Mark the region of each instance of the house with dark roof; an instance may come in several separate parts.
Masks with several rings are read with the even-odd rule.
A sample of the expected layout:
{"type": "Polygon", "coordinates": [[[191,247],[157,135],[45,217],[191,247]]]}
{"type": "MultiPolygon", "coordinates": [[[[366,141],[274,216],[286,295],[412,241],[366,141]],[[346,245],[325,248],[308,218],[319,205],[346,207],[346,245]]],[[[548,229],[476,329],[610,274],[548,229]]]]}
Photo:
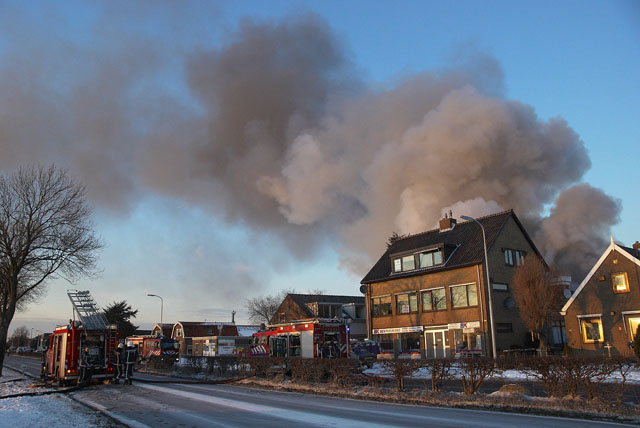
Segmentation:
{"type": "Polygon", "coordinates": [[[361,281],[361,291],[366,294],[367,314],[367,328],[369,336],[379,342],[384,352],[413,357],[445,357],[470,354],[491,355],[494,341],[497,352],[524,346],[528,331],[521,320],[512,293],[511,280],[516,268],[529,255],[541,256],[513,209],[476,219],[482,228],[474,221],[458,222],[450,215],[440,220],[438,229],[391,240],[385,252],[361,281]],[[483,228],[486,235],[486,241],[488,264],[484,261],[483,228]],[[488,268],[491,288],[486,283],[488,268]]]}
{"type": "Polygon", "coordinates": [[[239,336],[237,326],[232,322],[193,322],[179,321],[174,324],[172,328],[171,337],[176,339],[180,345],[180,355],[202,355],[202,342],[207,338],[222,336],[239,336]]]}
{"type": "Polygon", "coordinates": [[[170,337],[173,329],[174,324],[168,323],[159,323],[155,324],[151,331],[151,335],[155,336],[159,336],[170,337]]]}
{"type": "Polygon", "coordinates": [[[565,319],[568,346],[574,353],[597,355],[633,355],[631,344],[640,324],[640,242],[636,241],[631,248],[616,244],[612,238],[610,244],[564,306],[561,312],[565,319]]]}
{"type": "Polygon", "coordinates": [[[355,339],[364,339],[366,336],[366,322],[365,299],[361,296],[323,295],[325,294],[297,294],[289,293],[283,300],[270,321],[269,324],[275,324],[310,318],[335,318],[344,319],[349,327],[351,337],[355,339]]]}

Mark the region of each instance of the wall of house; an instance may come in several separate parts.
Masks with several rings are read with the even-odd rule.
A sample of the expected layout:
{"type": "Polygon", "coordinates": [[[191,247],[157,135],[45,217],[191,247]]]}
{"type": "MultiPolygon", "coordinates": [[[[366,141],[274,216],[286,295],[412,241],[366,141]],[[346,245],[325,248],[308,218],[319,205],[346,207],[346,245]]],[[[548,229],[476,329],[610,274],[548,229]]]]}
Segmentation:
{"type": "MultiPolygon", "coordinates": [[[[536,253],[514,219],[510,217],[505,224],[502,231],[494,242],[492,247],[488,251],[490,279],[492,283],[508,284],[508,291],[498,291],[493,288],[491,292],[493,304],[494,320],[496,327],[496,347],[498,351],[513,348],[521,348],[527,345],[530,334],[528,329],[521,320],[518,309],[513,296],[513,288],[511,283],[516,267],[507,265],[505,261],[504,249],[508,249],[524,251],[528,256],[536,253]],[[499,325],[511,324],[512,332],[500,332],[499,325]]],[[[483,272],[483,277],[486,278],[486,272],[483,272]]]]}
{"type": "Polygon", "coordinates": [[[629,346],[630,336],[628,322],[624,319],[623,312],[638,311],[640,317],[640,268],[625,256],[616,251],[612,251],[606,258],[567,310],[565,317],[567,336],[569,346],[574,353],[592,355],[608,355],[610,349],[611,355],[623,355],[630,356],[634,353],[629,346]],[[601,318],[603,333],[603,340],[596,343],[584,343],[579,316],[591,314],[601,314],[601,318]],[[614,293],[612,274],[626,271],[629,283],[630,291],[622,293],[614,293]],[[612,346],[609,350],[607,344],[612,346]]]}
{"type": "Polygon", "coordinates": [[[447,295],[447,311],[437,311],[421,312],[420,296],[418,296],[419,304],[419,312],[408,314],[396,314],[395,300],[392,298],[392,315],[372,317],[372,329],[433,325],[445,325],[451,322],[474,321],[480,321],[480,310],[478,306],[468,308],[452,309],[448,286],[457,284],[478,283],[477,271],[475,265],[464,268],[431,274],[405,278],[401,278],[371,285],[371,297],[391,295],[409,291],[416,291],[444,287],[447,295]]]}
{"type": "MultiPolygon", "coordinates": [[[[452,355],[456,348],[454,339],[455,335],[454,330],[448,330],[448,323],[480,322],[480,326],[475,330],[480,336],[482,352],[486,352],[488,342],[484,333],[487,328],[486,322],[482,322],[481,311],[481,303],[486,301],[482,288],[483,280],[479,276],[479,269],[476,265],[453,270],[406,278],[401,278],[379,283],[371,284],[371,297],[392,295],[392,315],[372,317],[371,321],[372,329],[382,329],[404,327],[436,328],[446,330],[449,345],[447,355],[452,355]],[[478,305],[464,308],[452,308],[450,288],[451,285],[472,284],[476,285],[478,293],[478,305]],[[447,310],[431,311],[423,311],[420,291],[444,287],[447,301],[447,310]],[[407,314],[397,314],[395,295],[407,291],[417,291],[418,303],[418,312],[407,314]]],[[[413,335],[417,333],[393,333],[391,337],[395,340],[394,352],[405,352],[401,344],[403,335],[413,335]]],[[[420,352],[426,356],[425,334],[420,332],[420,352]]]]}

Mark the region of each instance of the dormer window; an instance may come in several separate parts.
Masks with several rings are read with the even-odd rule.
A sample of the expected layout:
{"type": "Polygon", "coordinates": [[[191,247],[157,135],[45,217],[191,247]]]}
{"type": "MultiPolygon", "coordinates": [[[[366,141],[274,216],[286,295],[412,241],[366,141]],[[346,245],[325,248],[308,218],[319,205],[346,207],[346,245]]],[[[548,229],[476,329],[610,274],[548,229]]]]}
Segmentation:
{"type": "Polygon", "coordinates": [[[393,258],[393,271],[394,273],[410,271],[420,268],[429,268],[443,263],[443,252],[441,248],[433,249],[432,250],[424,251],[413,254],[393,258]]]}
{"type": "Polygon", "coordinates": [[[431,251],[420,253],[419,256],[420,268],[430,267],[436,265],[442,264],[443,260],[442,251],[441,249],[437,249],[431,251]]]}
{"type": "Polygon", "coordinates": [[[407,271],[415,269],[415,255],[407,255],[409,256],[399,257],[394,259],[394,272],[400,272],[407,271]]]}

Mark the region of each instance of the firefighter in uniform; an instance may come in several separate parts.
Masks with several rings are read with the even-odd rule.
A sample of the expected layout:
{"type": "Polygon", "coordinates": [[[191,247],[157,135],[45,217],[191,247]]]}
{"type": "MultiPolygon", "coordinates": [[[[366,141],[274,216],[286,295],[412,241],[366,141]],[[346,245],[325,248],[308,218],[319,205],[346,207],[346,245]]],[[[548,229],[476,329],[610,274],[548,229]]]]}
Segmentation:
{"type": "Polygon", "coordinates": [[[119,383],[119,379],[123,379],[125,375],[124,365],[125,355],[124,343],[119,343],[115,353],[116,370],[117,370],[116,376],[113,381],[113,383],[117,384],[119,383]]]}
{"type": "Polygon", "coordinates": [[[127,344],[127,347],[125,351],[125,357],[124,362],[126,366],[125,369],[125,379],[124,384],[132,384],[133,376],[134,365],[136,360],[136,349],[133,345],[133,342],[129,341],[127,344]]]}
{"type": "Polygon", "coordinates": [[[90,382],[91,377],[91,373],[89,357],[89,350],[86,346],[81,349],[80,362],[79,360],[80,366],[80,376],[78,382],[79,384],[86,385],[90,382]]]}

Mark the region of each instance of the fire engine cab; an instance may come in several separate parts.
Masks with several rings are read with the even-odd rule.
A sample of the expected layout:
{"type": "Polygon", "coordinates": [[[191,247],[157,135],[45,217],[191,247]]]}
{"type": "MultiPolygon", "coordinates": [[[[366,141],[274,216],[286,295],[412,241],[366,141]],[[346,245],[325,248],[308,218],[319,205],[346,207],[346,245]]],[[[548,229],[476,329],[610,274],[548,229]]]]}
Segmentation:
{"type": "Polygon", "coordinates": [[[296,357],[311,358],[348,358],[350,353],[349,344],[349,331],[343,320],[335,319],[316,318],[299,320],[286,323],[268,325],[265,330],[259,331],[253,334],[250,350],[250,356],[296,357]]]}
{"type": "Polygon", "coordinates": [[[88,291],[69,290],[67,293],[74,307],[74,313],[78,315],[79,320],[70,320],[67,325],[57,326],[53,333],[48,337],[47,348],[43,355],[42,368],[42,377],[50,378],[62,385],[78,382],[80,375],[80,365],[83,358],[87,365],[92,378],[109,379],[115,376],[115,351],[118,344],[118,330],[116,325],[109,325],[103,313],[99,311],[95,302],[88,291]]]}

